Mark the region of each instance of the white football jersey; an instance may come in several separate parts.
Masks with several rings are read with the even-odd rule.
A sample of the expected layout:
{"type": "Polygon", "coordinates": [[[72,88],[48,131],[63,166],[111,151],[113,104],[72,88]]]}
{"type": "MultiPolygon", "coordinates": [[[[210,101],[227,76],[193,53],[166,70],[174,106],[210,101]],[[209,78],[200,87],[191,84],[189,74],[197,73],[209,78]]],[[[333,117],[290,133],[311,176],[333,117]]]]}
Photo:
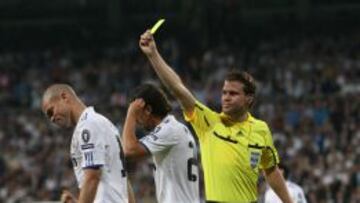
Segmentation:
{"type": "MultiPolygon", "coordinates": [[[[304,193],[303,189],[298,185],[290,181],[286,181],[286,185],[290,194],[290,196],[294,202],[295,203],[307,203],[304,193]]],[[[269,187],[266,191],[265,194],[265,198],[264,196],[265,203],[283,203],[273,190],[269,187]]]]}
{"type": "Polygon", "coordinates": [[[124,168],[121,145],[119,139],[119,133],[117,129],[108,119],[94,111],[93,107],[87,107],[81,115],[74,131],[71,144],[71,155],[74,169],[79,188],[81,189],[84,181],[84,170],[87,168],[99,168],[101,171],[101,179],[98,185],[97,192],[95,198],[94,203],[117,203],[128,202],[127,180],[124,168]]]}
{"type": "Polygon", "coordinates": [[[188,128],[183,124],[177,121],[174,116],[168,114],[162,121],[153,131],[141,139],[141,142],[150,153],[152,154],[155,166],[154,175],[157,199],[159,203],[200,203],[199,186],[199,172],[197,158],[197,149],[195,141],[188,128]]]}

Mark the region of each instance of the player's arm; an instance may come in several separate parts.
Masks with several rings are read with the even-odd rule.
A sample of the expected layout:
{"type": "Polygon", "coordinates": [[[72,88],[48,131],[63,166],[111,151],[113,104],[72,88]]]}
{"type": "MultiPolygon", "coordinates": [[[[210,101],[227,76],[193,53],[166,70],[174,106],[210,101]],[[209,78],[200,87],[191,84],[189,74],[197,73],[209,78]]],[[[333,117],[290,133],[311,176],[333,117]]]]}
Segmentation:
{"type": "Polygon", "coordinates": [[[265,134],[264,135],[266,146],[263,150],[262,156],[261,159],[261,168],[263,169],[265,177],[268,183],[273,190],[282,201],[284,203],[293,203],[285,183],[285,181],[281,172],[278,167],[279,161],[279,157],[276,149],[274,145],[272,137],[271,132],[267,124],[264,122],[261,127],[262,127],[262,131],[259,131],[265,134]]]}
{"type": "Polygon", "coordinates": [[[136,129],[136,119],[140,114],[144,113],[145,102],[141,99],[135,99],[129,106],[127,114],[123,128],[122,137],[124,145],[124,151],[125,157],[134,158],[140,158],[145,156],[149,154],[148,153],[144,146],[139,142],[137,138],[135,133],[136,129]]]}
{"type": "Polygon", "coordinates": [[[288,190],[286,186],[285,181],[280,171],[277,166],[277,165],[274,166],[267,169],[264,169],[264,174],[266,179],[268,183],[274,191],[282,201],[284,203],[293,203],[293,202],[289,194],[288,190]]]}
{"type": "Polygon", "coordinates": [[[180,78],[173,70],[165,61],[159,53],[156,47],[156,43],[152,35],[148,29],[140,38],[139,45],[141,49],[147,57],[151,64],[153,68],[162,82],[166,87],[177,99],[180,103],[182,107],[185,112],[190,114],[193,112],[195,105],[195,97],[191,93],[185,86],[180,78]]]}
{"type": "Polygon", "coordinates": [[[74,203],[78,202],[77,198],[69,191],[67,190],[63,190],[62,193],[61,197],[61,201],[59,202],[64,203],[74,203]]]}
{"type": "Polygon", "coordinates": [[[78,203],[91,203],[94,201],[98,185],[100,181],[101,176],[101,172],[100,168],[94,169],[90,168],[88,169],[84,169],[84,181],[80,191],[79,199],[78,203]]]}
{"type": "Polygon", "coordinates": [[[134,193],[133,194],[133,189],[129,181],[129,180],[128,178],[127,185],[128,191],[128,195],[129,201],[127,202],[132,203],[136,203],[134,193]]]}

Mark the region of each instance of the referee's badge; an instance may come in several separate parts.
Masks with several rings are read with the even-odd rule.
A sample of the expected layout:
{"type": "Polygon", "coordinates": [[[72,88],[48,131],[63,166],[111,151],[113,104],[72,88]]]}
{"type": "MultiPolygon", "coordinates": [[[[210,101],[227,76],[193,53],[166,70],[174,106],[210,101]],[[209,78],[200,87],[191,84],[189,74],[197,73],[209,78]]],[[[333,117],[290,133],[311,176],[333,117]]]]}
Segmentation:
{"type": "Polygon", "coordinates": [[[256,168],[258,164],[260,159],[261,154],[262,153],[253,151],[251,152],[250,153],[250,165],[252,169],[255,169],[256,168]]]}

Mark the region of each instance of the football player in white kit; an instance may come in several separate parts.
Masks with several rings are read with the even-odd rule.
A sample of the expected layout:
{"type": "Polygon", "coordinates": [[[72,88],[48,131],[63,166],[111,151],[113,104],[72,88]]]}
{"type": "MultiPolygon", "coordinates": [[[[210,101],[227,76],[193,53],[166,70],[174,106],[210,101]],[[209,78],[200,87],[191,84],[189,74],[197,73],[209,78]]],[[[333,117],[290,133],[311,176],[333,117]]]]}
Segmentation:
{"type": "Polygon", "coordinates": [[[171,108],[165,95],[157,86],[150,84],[145,84],[136,89],[133,98],[134,99],[129,106],[122,134],[124,145],[124,150],[126,158],[138,158],[152,155],[155,166],[154,175],[157,199],[159,203],[200,203],[199,190],[199,177],[197,157],[197,149],[196,144],[192,135],[188,128],[183,124],[176,120],[174,116],[170,114],[171,108]],[[138,141],[135,133],[137,125],[150,132],[138,141]]]}
{"type": "MultiPolygon", "coordinates": [[[[284,165],[280,164],[278,165],[280,170],[281,172],[282,170],[283,175],[286,180],[286,185],[288,189],[290,195],[294,203],[307,203],[304,193],[303,189],[297,184],[293,182],[288,179],[288,172],[289,174],[288,168],[284,165]]],[[[268,187],[265,193],[264,198],[264,203],[282,203],[282,201],[280,199],[270,187],[268,187]]]]}
{"type": "Polygon", "coordinates": [[[69,85],[63,84],[54,84],[47,88],[43,96],[42,103],[42,110],[51,121],[62,128],[66,128],[75,127],[71,143],[71,157],[73,164],[75,174],[80,190],[78,198],[72,195],[67,191],[62,194],[61,201],[66,203],[70,202],[87,203],[93,202],[98,203],[126,203],[129,201],[128,194],[127,177],[124,169],[123,154],[119,137],[119,133],[117,129],[108,119],[94,111],[93,107],[86,107],[69,85]]]}

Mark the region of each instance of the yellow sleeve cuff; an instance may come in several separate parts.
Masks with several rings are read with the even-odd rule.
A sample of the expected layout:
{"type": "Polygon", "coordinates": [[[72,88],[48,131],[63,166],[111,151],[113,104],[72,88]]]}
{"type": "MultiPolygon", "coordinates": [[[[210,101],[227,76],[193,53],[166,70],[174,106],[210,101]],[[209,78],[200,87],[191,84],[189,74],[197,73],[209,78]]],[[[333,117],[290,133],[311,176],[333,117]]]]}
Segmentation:
{"type": "Polygon", "coordinates": [[[190,122],[194,120],[195,116],[195,111],[189,112],[188,112],[183,111],[183,114],[185,121],[190,122]]]}

